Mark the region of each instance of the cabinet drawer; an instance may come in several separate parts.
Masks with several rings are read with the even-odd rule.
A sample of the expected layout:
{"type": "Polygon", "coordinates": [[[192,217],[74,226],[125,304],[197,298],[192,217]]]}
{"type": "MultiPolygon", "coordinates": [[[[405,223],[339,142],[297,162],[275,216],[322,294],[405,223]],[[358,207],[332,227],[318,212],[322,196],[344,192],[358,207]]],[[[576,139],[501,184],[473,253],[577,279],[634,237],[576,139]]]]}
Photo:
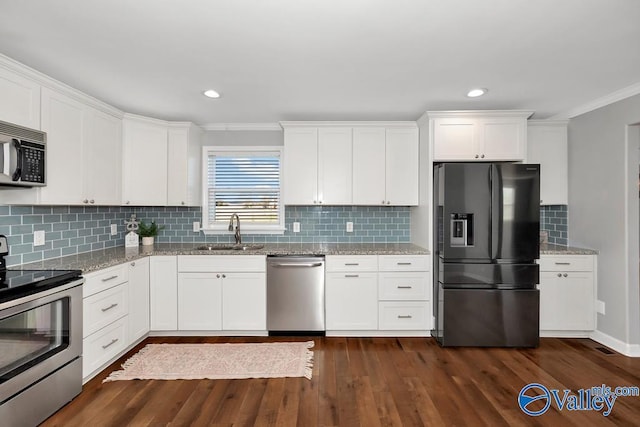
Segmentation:
{"type": "Polygon", "coordinates": [[[128,282],[92,295],[83,300],[83,337],[86,337],[125,315],[128,313],[128,282]]]}
{"type": "Polygon", "coordinates": [[[226,272],[266,272],[266,256],[262,255],[186,255],[184,256],[178,256],[178,272],[215,272],[219,273],[226,272]]]}
{"type": "Polygon", "coordinates": [[[430,256],[426,255],[379,255],[379,271],[430,271],[430,256]]]}
{"type": "Polygon", "coordinates": [[[83,286],[83,297],[87,297],[101,291],[128,281],[128,264],[124,264],[93,272],[85,275],[85,283],[83,286]]]}
{"type": "Polygon", "coordinates": [[[340,272],[363,271],[377,271],[378,267],[378,261],[377,256],[373,255],[354,256],[348,255],[332,255],[326,257],[326,262],[325,267],[327,272],[340,272]]]}
{"type": "Polygon", "coordinates": [[[429,285],[430,279],[429,273],[425,272],[396,272],[379,273],[379,300],[429,300],[429,297],[431,289],[429,285]]]}
{"type": "Polygon", "coordinates": [[[101,366],[109,361],[126,348],[128,333],[128,322],[126,316],[89,336],[83,340],[83,377],[85,378],[101,366]]]}
{"type": "Polygon", "coordinates": [[[593,263],[593,256],[589,255],[585,255],[579,256],[575,255],[547,256],[542,255],[539,260],[540,267],[540,271],[593,271],[594,266],[593,263]]]}
{"type": "Polygon", "coordinates": [[[379,326],[380,330],[426,330],[431,327],[430,310],[430,302],[379,302],[379,326]]]}

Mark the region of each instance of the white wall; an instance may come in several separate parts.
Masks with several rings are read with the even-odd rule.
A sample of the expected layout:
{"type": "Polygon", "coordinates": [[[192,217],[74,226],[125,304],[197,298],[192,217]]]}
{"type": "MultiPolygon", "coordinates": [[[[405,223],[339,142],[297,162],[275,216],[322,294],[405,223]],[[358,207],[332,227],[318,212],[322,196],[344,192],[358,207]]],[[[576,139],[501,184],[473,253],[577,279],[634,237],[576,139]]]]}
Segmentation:
{"type": "Polygon", "coordinates": [[[202,140],[204,146],[212,145],[221,146],[260,146],[264,145],[269,146],[284,146],[283,130],[276,131],[262,130],[234,130],[232,131],[206,131],[202,140]]]}
{"type": "Polygon", "coordinates": [[[598,315],[597,324],[598,331],[629,344],[640,343],[638,309],[640,296],[638,289],[638,212],[637,187],[631,192],[629,186],[637,186],[638,160],[637,147],[629,150],[627,138],[629,125],[640,122],[640,94],[573,118],[569,124],[569,245],[598,249],[598,299],[606,304],[606,315],[598,315]],[[634,194],[632,203],[628,203],[630,193],[634,194]]]}

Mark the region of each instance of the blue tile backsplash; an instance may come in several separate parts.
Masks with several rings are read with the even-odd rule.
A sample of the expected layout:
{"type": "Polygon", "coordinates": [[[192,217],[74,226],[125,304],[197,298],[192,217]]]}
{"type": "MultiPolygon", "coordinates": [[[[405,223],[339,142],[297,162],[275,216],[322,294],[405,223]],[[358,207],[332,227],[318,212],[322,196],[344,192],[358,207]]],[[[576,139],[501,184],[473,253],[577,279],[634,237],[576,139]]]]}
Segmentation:
{"type": "MultiPolygon", "coordinates": [[[[233,234],[209,235],[192,231],[194,221],[201,221],[201,207],[120,207],[84,206],[14,206],[0,205],[0,234],[7,235],[10,251],[7,261],[9,266],[118,246],[124,246],[125,222],[133,212],[137,217],[148,222],[153,220],[166,228],[159,233],[156,241],[160,243],[172,242],[179,243],[229,243],[233,241],[233,234]],[[45,230],[45,246],[33,247],[33,231],[45,230]],[[110,224],[118,225],[118,233],[114,237],[110,235],[110,224]]],[[[338,242],[359,243],[410,242],[410,211],[408,207],[368,207],[288,206],[285,210],[285,225],[287,229],[283,235],[257,235],[243,234],[243,243],[293,243],[338,242]],[[300,222],[302,230],[298,233],[292,233],[293,222],[300,222]],[[354,232],[346,233],[346,221],[354,222],[354,232]]]]}
{"type": "Polygon", "coordinates": [[[548,206],[542,206],[540,209],[540,229],[548,232],[548,242],[565,246],[568,244],[568,221],[567,223],[568,214],[567,205],[552,205],[548,206]]]}

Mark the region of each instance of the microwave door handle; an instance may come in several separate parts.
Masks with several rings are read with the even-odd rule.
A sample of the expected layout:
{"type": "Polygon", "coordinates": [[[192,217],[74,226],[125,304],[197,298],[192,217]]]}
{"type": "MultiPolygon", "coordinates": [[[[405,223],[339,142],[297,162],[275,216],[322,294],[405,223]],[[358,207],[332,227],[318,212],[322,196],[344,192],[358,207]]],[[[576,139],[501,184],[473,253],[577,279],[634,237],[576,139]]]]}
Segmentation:
{"type": "Polygon", "coordinates": [[[12,139],[13,145],[16,150],[16,167],[13,173],[12,178],[13,181],[17,181],[21,178],[22,172],[22,145],[20,141],[16,139],[12,139]]]}

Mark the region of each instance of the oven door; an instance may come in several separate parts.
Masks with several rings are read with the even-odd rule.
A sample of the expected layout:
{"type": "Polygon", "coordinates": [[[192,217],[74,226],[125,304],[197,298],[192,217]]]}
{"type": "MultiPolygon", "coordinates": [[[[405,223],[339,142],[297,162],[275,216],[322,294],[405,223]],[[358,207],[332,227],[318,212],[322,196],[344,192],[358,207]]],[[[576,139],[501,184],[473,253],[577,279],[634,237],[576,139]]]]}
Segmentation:
{"type": "Polygon", "coordinates": [[[0,403],[81,356],[82,352],[82,284],[85,280],[81,278],[60,287],[0,304],[0,403]]]}

